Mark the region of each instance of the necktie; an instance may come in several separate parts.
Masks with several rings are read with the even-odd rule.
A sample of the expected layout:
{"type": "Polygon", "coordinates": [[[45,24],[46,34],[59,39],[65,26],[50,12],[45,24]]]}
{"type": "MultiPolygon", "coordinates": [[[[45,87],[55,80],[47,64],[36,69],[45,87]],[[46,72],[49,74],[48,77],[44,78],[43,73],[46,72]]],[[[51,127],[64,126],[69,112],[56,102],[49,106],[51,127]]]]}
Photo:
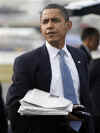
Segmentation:
{"type": "Polygon", "coordinates": [[[60,68],[62,80],[64,92],[64,97],[72,101],[74,103],[72,104],[77,104],[76,94],[75,93],[75,89],[73,83],[73,82],[70,71],[68,66],[65,62],[65,57],[64,59],[65,51],[64,50],[60,50],[58,53],[60,56],[59,60],[60,66],[60,68]]]}

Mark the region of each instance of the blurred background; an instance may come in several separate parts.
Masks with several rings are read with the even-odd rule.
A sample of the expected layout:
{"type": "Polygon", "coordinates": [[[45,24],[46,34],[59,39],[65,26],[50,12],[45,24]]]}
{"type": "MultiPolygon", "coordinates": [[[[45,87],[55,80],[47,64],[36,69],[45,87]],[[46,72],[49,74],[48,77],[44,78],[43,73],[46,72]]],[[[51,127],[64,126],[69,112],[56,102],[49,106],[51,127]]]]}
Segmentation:
{"type": "MultiPolygon", "coordinates": [[[[5,101],[6,94],[9,86],[11,82],[11,77],[13,72],[12,68],[14,61],[15,58],[21,54],[36,48],[42,45],[43,43],[44,42],[40,32],[40,27],[39,22],[40,12],[45,5],[49,3],[58,3],[65,6],[69,11],[70,18],[72,21],[72,25],[73,23],[72,29],[68,34],[66,38],[67,38],[67,44],[71,45],[75,47],[82,44],[82,42],[80,38],[81,31],[86,27],[91,26],[97,28],[100,32],[100,0],[49,0],[4,0],[0,0],[0,80],[2,84],[3,90],[3,96],[5,101]]],[[[97,51],[92,53],[94,59],[100,57],[100,46],[97,51]]]]}

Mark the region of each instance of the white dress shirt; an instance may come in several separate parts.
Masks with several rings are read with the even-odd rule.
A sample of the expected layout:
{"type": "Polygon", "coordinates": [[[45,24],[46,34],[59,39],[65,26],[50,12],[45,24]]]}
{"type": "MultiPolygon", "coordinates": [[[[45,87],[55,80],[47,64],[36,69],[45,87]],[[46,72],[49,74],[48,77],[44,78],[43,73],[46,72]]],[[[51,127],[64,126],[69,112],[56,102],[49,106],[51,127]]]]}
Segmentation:
{"type": "MultiPolygon", "coordinates": [[[[60,50],[52,46],[47,42],[46,41],[46,46],[49,54],[51,67],[52,75],[51,85],[50,88],[50,93],[53,95],[64,97],[63,86],[61,76],[59,62],[59,58],[58,51],[60,50]]],[[[78,72],[73,59],[70,53],[66,47],[66,46],[65,44],[63,49],[66,53],[65,60],[67,64],[68,65],[71,72],[72,77],[74,85],[75,91],[77,98],[78,104],[79,102],[79,92],[78,94],[80,84],[79,83],[79,79],[78,72]]]]}
{"type": "MultiPolygon", "coordinates": [[[[63,85],[62,82],[60,70],[59,59],[59,57],[58,52],[60,50],[56,48],[51,45],[46,41],[46,45],[49,55],[51,67],[52,75],[51,83],[50,87],[50,91],[51,95],[59,96],[60,97],[64,97],[63,85]]],[[[73,83],[74,85],[75,91],[77,98],[77,102],[80,103],[79,98],[79,89],[80,85],[78,72],[76,66],[72,57],[66,46],[66,43],[62,49],[66,52],[66,56],[64,56],[66,62],[71,72],[73,83]]],[[[74,130],[78,131],[80,129],[82,122],[80,121],[72,121],[71,120],[70,125],[74,130]]]]}

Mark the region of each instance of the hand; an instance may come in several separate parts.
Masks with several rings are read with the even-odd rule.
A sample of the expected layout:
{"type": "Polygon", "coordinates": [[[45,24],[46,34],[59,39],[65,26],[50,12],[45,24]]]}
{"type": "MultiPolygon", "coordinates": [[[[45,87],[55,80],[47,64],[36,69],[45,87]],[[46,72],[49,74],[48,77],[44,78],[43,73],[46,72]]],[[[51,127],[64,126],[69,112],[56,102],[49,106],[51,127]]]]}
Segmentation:
{"type": "Polygon", "coordinates": [[[71,120],[77,120],[75,121],[79,120],[82,120],[83,118],[83,116],[81,112],[84,111],[86,111],[86,108],[82,105],[76,104],[78,105],[73,105],[73,110],[70,114],[69,112],[68,119],[71,120]]]}
{"type": "Polygon", "coordinates": [[[69,113],[67,118],[69,119],[67,120],[71,120],[75,121],[82,120],[80,118],[76,116],[71,113],[69,113]]]}
{"type": "Polygon", "coordinates": [[[74,112],[79,111],[86,111],[86,110],[85,106],[79,104],[75,104],[74,106],[73,104],[73,112],[76,111],[74,112]]]}

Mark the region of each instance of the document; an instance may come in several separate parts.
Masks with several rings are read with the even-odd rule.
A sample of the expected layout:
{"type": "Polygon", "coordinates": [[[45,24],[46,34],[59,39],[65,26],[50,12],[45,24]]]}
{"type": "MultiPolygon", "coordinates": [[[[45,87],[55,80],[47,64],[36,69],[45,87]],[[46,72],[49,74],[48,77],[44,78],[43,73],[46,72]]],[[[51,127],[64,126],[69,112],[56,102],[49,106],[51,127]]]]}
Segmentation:
{"type": "Polygon", "coordinates": [[[38,89],[34,89],[29,91],[28,91],[24,97],[24,98],[20,100],[21,105],[18,111],[21,115],[68,115],[69,112],[72,112],[73,106],[72,102],[70,100],[66,99],[63,97],[53,96],[49,93],[38,89]]]}

